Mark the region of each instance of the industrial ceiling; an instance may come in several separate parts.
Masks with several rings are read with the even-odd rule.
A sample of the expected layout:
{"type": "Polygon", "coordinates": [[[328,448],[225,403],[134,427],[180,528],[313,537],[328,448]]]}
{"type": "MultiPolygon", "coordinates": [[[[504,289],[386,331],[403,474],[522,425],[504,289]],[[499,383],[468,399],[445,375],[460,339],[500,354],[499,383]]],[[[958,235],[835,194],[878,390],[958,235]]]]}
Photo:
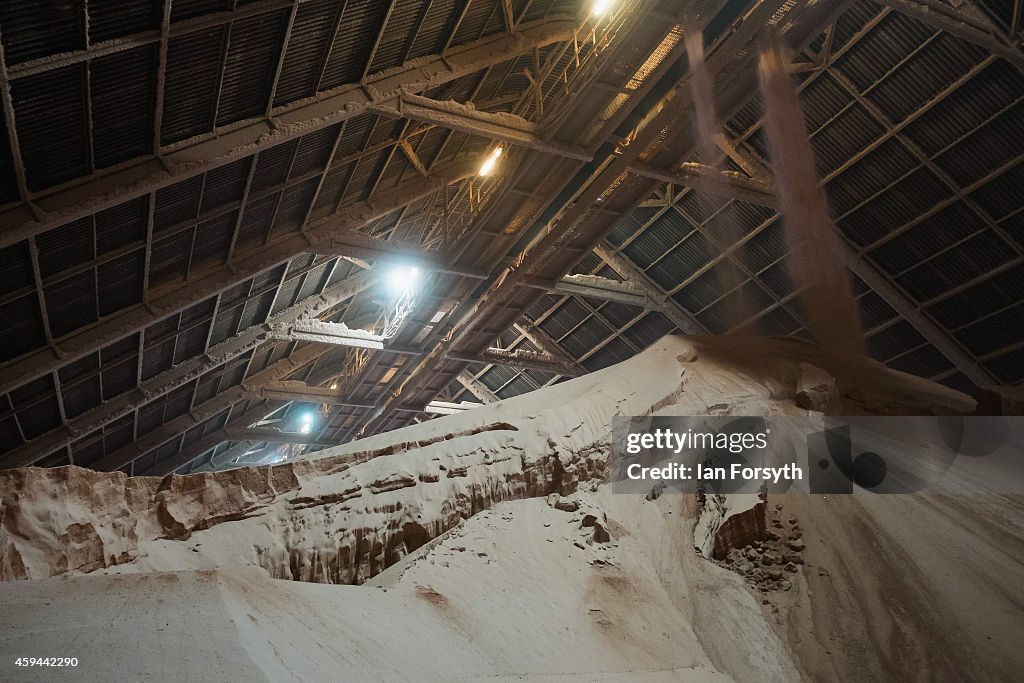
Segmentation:
{"type": "Polygon", "coordinates": [[[786,246],[777,212],[756,84],[757,45],[771,35],[791,46],[811,140],[842,240],[871,356],[890,366],[959,388],[1024,382],[1024,0],[233,0],[9,0],[0,4],[0,237],[0,467],[70,464],[148,476],[266,462],[518,394],[622,361],[675,329],[691,334],[738,332],[809,337],[786,268],[786,246]],[[693,120],[684,34],[701,30],[722,127],[711,158],[701,158],[693,120]],[[750,319],[736,327],[724,312],[739,297],[754,308],[750,319]],[[726,264],[743,280],[727,293],[721,285],[726,264]]]}

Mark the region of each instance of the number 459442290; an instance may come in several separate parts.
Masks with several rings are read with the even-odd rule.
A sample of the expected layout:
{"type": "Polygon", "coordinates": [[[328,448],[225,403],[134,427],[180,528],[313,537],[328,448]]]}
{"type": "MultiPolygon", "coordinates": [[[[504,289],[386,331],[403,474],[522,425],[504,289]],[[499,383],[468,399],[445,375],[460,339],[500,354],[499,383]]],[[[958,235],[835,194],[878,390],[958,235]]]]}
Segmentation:
{"type": "Polygon", "coordinates": [[[69,658],[65,657],[45,657],[41,658],[31,657],[18,657],[15,663],[17,666],[26,667],[36,667],[40,666],[57,667],[76,667],[78,664],[78,659],[73,657],[69,658]]]}

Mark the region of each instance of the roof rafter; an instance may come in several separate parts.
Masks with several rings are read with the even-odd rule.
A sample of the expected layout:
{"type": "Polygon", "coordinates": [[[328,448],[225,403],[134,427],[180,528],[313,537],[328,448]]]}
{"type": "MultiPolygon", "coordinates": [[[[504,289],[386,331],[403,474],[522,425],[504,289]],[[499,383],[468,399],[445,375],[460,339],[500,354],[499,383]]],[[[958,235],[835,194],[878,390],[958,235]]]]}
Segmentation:
{"type": "Polygon", "coordinates": [[[967,42],[975,44],[1013,64],[1018,70],[1024,73],[1024,53],[1011,37],[1001,31],[980,12],[968,12],[931,0],[878,0],[883,4],[924,24],[948,33],[967,42]]]}
{"type": "Polygon", "coordinates": [[[662,302],[657,309],[685,334],[694,335],[700,335],[708,333],[702,324],[673,299],[664,294],[646,273],[624,256],[615,252],[602,243],[593,248],[595,254],[623,277],[641,284],[650,300],[662,302]]]}
{"type": "Polygon", "coordinates": [[[160,157],[88,179],[74,186],[53,192],[29,193],[42,215],[36,216],[29,207],[17,206],[0,214],[0,220],[6,228],[0,235],[0,246],[8,245],[67,222],[140,196],[269,148],[351,118],[382,102],[390,101],[398,91],[416,92],[449,82],[541,47],[571,39],[576,22],[563,19],[551,19],[522,24],[516,33],[491,36],[465,44],[439,55],[417,59],[404,69],[388,71],[369,77],[366,82],[344,85],[319,94],[313,102],[305,101],[273,109],[271,116],[242,122],[210,136],[165,147],[160,157]]]}
{"type": "Polygon", "coordinates": [[[446,355],[452,359],[466,362],[502,365],[524,369],[538,370],[564,376],[577,376],[585,373],[574,363],[566,362],[552,357],[546,354],[522,350],[511,351],[497,348],[489,348],[477,354],[470,354],[455,352],[450,352],[446,355]]]}
{"type": "MultiPolygon", "coordinates": [[[[439,101],[416,95],[401,93],[390,101],[371,107],[375,112],[395,118],[405,118],[480,136],[571,159],[590,161],[594,158],[587,150],[547,140],[544,127],[513,114],[479,111],[474,106],[452,101],[439,101]]],[[[749,178],[737,173],[717,170],[700,163],[688,162],[675,169],[661,169],[638,161],[628,165],[628,172],[644,177],[685,186],[700,185],[705,191],[773,208],[777,203],[771,186],[755,178],[749,178]]]]}
{"type": "Polygon", "coordinates": [[[472,394],[484,403],[493,403],[499,400],[497,396],[481,382],[464,370],[456,378],[459,383],[472,394]]]}
{"type": "Polygon", "coordinates": [[[587,369],[581,365],[566,352],[556,340],[552,338],[542,329],[525,320],[523,323],[516,323],[513,328],[535,346],[553,357],[573,366],[582,374],[586,373],[587,369]]]}
{"type": "Polygon", "coordinates": [[[348,392],[344,389],[333,389],[309,384],[305,382],[282,380],[265,382],[261,384],[243,383],[244,388],[255,396],[268,400],[281,401],[302,401],[357,408],[371,408],[375,406],[371,403],[352,401],[346,396],[348,392]]]}

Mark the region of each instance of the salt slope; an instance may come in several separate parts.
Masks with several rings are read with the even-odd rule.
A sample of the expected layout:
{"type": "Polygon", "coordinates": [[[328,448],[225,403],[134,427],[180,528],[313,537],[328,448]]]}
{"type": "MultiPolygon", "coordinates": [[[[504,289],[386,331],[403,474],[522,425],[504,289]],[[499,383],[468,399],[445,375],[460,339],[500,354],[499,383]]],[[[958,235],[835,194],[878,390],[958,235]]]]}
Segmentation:
{"type": "Polygon", "coordinates": [[[792,576],[792,591],[769,593],[765,614],[792,651],[805,679],[819,681],[850,680],[1017,681],[1024,666],[1024,651],[1018,646],[1024,629],[1024,497],[989,494],[956,495],[910,494],[865,496],[773,495],[770,506],[782,505],[781,517],[797,519],[806,544],[803,569],[792,576]]]}
{"type": "Polygon", "coordinates": [[[502,500],[571,492],[582,482],[603,477],[612,418],[617,414],[799,414],[805,404],[845,413],[921,413],[940,405],[942,410],[968,411],[973,403],[964,395],[879,367],[863,386],[832,389],[821,376],[822,353],[815,347],[794,340],[665,338],[643,353],[616,366],[544,390],[317,453],[313,458],[280,465],[184,476],[126,478],[122,473],[99,473],[75,467],[0,471],[0,579],[39,578],[67,573],[150,571],[255,566],[273,577],[328,583],[361,583],[457,523],[502,500]]]}
{"type": "Polygon", "coordinates": [[[26,652],[59,652],[80,658],[76,675],[89,680],[243,680],[449,681],[454,680],[661,681],[794,680],[797,674],[784,645],[772,632],[739,577],[694,555],[689,531],[692,497],[666,496],[651,502],[640,496],[613,495],[604,487],[573,496],[588,510],[596,511],[612,533],[610,543],[591,543],[592,528],[581,526],[582,514],[556,510],[542,498],[505,502],[477,515],[362,586],[332,586],[274,580],[257,571],[211,571],[67,577],[0,584],[6,619],[0,629],[0,679],[52,680],[53,672],[14,670],[13,658],[26,652]]]}

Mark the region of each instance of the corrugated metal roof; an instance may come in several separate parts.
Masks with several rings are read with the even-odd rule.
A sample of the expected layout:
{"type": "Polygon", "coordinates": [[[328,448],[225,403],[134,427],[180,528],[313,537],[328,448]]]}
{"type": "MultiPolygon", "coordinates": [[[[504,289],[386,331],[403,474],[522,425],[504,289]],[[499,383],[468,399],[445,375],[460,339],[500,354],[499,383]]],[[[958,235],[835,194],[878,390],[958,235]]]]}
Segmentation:
{"type": "Polygon", "coordinates": [[[222,25],[170,39],[168,43],[161,134],[161,144],[168,145],[212,130],[216,108],[221,67],[225,42],[229,34],[227,27],[222,25]]]}
{"type": "Polygon", "coordinates": [[[344,3],[340,3],[335,0],[317,0],[299,5],[286,49],[279,83],[275,95],[273,105],[278,106],[314,95],[317,91],[322,64],[332,43],[344,3]]]}

